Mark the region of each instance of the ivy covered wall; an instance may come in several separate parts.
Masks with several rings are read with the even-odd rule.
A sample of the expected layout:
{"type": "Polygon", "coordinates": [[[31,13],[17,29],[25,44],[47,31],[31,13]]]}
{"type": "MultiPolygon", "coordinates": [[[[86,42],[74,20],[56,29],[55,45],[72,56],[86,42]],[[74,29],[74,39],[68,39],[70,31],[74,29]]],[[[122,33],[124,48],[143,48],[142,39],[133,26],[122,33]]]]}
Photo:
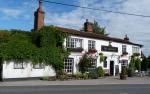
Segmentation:
{"type": "Polygon", "coordinates": [[[64,58],[68,56],[70,54],[64,49],[63,44],[64,40],[67,36],[67,34],[63,32],[63,31],[52,26],[45,26],[45,27],[37,31],[29,32],[30,31],[12,30],[8,31],[4,30],[1,30],[0,33],[0,57],[2,60],[1,64],[4,61],[32,61],[33,64],[39,63],[43,63],[46,65],[52,65],[55,70],[55,71],[62,70],[64,67],[63,62],[64,58]]]}

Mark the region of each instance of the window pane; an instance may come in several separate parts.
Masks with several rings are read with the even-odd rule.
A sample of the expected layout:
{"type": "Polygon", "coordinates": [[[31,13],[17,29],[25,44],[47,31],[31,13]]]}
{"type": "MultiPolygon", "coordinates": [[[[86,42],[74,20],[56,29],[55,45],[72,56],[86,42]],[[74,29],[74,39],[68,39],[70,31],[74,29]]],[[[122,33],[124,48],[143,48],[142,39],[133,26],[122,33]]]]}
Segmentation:
{"type": "Polygon", "coordinates": [[[89,40],[88,43],[88,49],[95,49],[95,41],[89,40]]]}
{"type": "Polygon", "coordinates": [[[33,65],[33,68],[37,69],[41,69],[44,68],[44,65],[40,63],[38,64],[33,65]]]}
{"type": "Polygon", "coordinates": [[[103,65],[105,69],[106,67],[107,69],[107,61],[104,61],[103,65]]]}
{"type": "Polygon", "coordinates": [[[23,69],[23,67],[24,69],[23,62],[14,62],[14,69],[23,69]]]}
{"type": "Polygon", "coordinates": [[[122,52],[127,52],[126,49],[126,45],[122,45],[122,52]]]}
{"type": "Polygon", "coordinates": [[[82,39],[72,38],[67,38],[66,45],[67,48],[75,48],[82,47],[82,39]]]}

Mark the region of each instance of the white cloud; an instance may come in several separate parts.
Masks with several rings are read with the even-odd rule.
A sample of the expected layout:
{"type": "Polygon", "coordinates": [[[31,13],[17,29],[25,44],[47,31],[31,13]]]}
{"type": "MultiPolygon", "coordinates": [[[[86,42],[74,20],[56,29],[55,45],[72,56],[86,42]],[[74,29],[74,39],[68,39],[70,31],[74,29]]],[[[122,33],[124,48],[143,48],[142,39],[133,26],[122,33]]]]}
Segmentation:
{"type": "Polygon", "coordinates": [[[4,18],[7,19],[12,18],[16,18],[22,14],[22,11],[18,9],[6,8],[0,8],[0,13],[1,11],[4,15],[4,18]]]}
{"type": "MultiPolygon", "coordinates": [[[[14,20],[18,19],[25,20],[29,20],[33,19],[33,14],[37,7],[37,4],[34,4],[38,2],[36,0],[34,1],[30,1],[22,2],[18,5],[13,7],[12,6],[8,7],[0,7],[1,17],[0,19],[5,20],[14,20]]],[[[11,2],[11,3],[15,3],[17,1],[15,1],[11,2]]],[[[10,3],[9,1],[8,2],[10,3]]]]}

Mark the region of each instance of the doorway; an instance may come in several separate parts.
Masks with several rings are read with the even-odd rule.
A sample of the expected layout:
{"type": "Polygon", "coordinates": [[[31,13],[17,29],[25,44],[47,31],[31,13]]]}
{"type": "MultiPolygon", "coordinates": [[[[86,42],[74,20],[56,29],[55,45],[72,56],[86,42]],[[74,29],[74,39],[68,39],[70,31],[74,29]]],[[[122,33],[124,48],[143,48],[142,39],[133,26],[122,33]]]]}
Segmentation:
{"type": "Polygon", "coordinates": [[[110,76],[113,76],[114,74],[114,61],[110,61],[110,76]]]}

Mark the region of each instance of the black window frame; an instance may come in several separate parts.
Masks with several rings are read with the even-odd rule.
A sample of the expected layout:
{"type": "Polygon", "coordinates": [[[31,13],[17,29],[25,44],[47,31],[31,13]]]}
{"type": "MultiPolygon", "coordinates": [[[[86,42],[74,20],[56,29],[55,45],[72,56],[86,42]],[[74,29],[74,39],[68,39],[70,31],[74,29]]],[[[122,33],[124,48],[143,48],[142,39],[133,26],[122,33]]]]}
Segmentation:
{"type": "Polygon", "coordinates": [[[16,69],[24,69],[24,62],[22,61],[14,61],[14,65],[13,68],[16,69]],[[21,63],[21,66],[18,66],[18,63],[20,65],[21,63]],[[16,64],[17,64],[17,65],[16,66],[16,64]]]}
{"type": "Polygon", "coordinates": [[[74,58],[65,58],[64,61],[64,72],[68,74],[73,74],[74,68],[74,58]]]}
{"type": "Polygon", "coordinates": [[[44,64],[42,63],[37,63],[37,64],[33,64],[33,68],[36,69],[44,69],[44,64]],[[38,65],[38,68],[37,66],[38,65]]]}
{"type": "Polygon", "coordinates": [[[103,67],[106,68],[108,67],[108,62],[106,61],[103,62],[103,67]]]}
{"type": "Polygon", "coordinates": [[[122,45],[122,53],[123,53],[127,52],[127,45],[122,45]]]}

